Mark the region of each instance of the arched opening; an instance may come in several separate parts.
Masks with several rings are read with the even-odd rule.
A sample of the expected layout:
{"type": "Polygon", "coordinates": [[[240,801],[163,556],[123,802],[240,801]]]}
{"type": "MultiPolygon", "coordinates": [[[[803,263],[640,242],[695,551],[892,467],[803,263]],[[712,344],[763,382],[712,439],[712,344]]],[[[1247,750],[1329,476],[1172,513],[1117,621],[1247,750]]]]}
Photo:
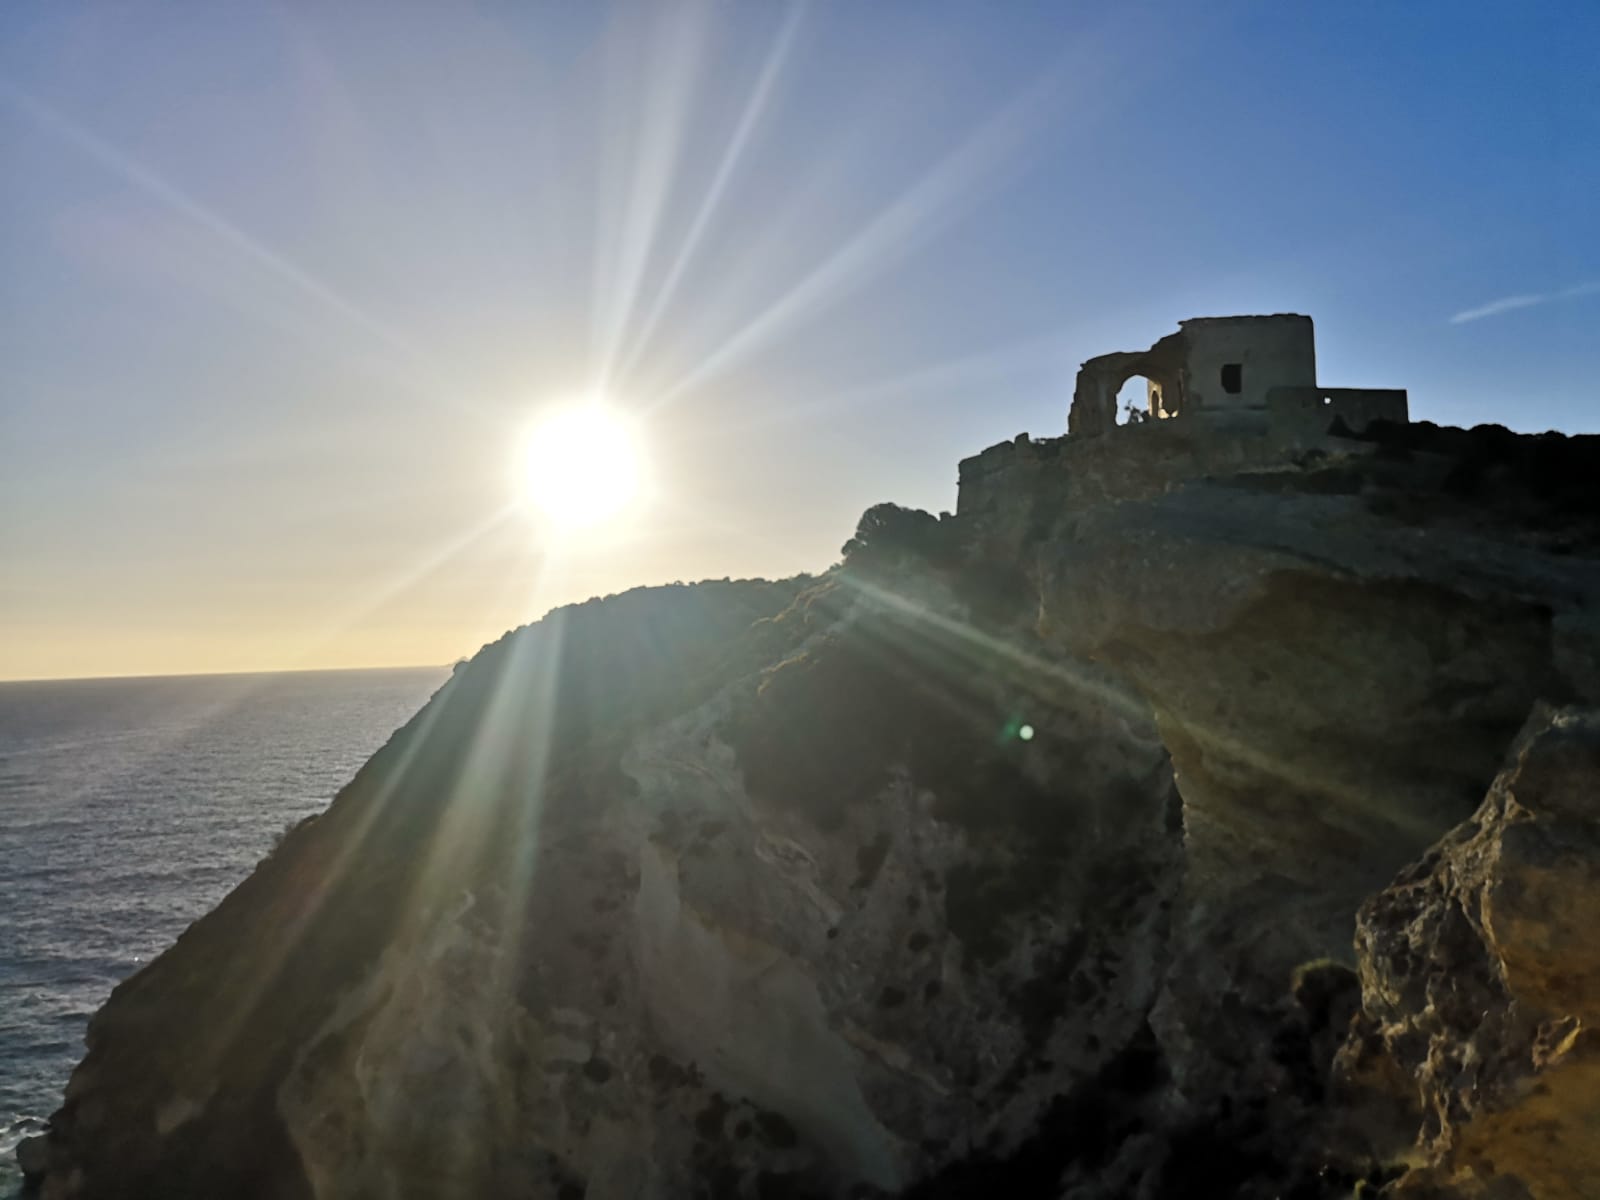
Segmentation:
{"type": "Polygon", "coordinates": [[[1179,409],[1179,396],[1174,384],[1158,376],[1135,373],[1127,377],[1117,389],[1114,400],[1116,424],[1121,425],[1147,420],[1157,420],[1177,416],[1179,409]]]}
{"type": "Polygon", "coordinates": [[[1152,382],[1143,375],[1135,374],[1129,376],[1118,389],[1115,400],[1117,425],[1123,425],[1150,419],[1157,410],[1150,393],[1152,382]]]}

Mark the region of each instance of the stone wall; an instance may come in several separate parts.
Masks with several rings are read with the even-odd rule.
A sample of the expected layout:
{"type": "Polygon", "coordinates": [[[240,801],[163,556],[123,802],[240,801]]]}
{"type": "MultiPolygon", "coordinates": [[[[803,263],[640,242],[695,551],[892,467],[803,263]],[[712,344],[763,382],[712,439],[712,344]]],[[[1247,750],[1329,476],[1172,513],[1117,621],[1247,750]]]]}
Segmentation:
{"type": "Polygon", "coordinates": [[[1187,348],[1184,375],[1183,411],[1187,415],[1225,410],[1257,410],[1265,408],[1270,389],[1287,386],[1316,386],[1314,330],[1311,318],[1302,315],[1281,314],[1277,315],[1228,318],[1204,318],[1180,322],[1187,348]],[[1231,393],[1224,388],[1224,368],[1231,364],[1239,367],[1239,392],[1231,393]]]}

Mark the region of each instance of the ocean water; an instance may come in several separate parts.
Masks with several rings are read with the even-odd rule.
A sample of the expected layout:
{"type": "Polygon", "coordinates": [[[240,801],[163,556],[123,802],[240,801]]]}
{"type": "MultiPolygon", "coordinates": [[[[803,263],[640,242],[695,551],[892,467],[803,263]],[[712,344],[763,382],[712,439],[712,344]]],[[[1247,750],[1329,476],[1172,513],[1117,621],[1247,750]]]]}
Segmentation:
{"type": "Polygon", "coordinates": [[[12,1195],[20,1182],[12,1152],[18,1140],[42,1129],[83,1049],[85,1024],[115,984],[155,956],[251,871],[287,825],[324,808],[333,795],[448,676],[447,668],[17,683],[0,683],[0,1196],[12,1195]]]}

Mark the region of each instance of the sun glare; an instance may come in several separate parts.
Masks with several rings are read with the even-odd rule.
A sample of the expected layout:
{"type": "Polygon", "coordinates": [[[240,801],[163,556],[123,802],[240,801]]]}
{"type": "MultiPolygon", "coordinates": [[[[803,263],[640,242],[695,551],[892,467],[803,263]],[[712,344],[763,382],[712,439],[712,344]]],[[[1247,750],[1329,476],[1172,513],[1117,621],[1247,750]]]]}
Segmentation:
{"type": "Polygon", "coordinates": [[[528,433],[520,459],[520,484],[526,504],[561,529],[589,527],[616,517],[638,500],[643,488],[643,460],[637,433],[630,422],[604,403],[589,402],[562,409],[538,422],[528,433]]]}

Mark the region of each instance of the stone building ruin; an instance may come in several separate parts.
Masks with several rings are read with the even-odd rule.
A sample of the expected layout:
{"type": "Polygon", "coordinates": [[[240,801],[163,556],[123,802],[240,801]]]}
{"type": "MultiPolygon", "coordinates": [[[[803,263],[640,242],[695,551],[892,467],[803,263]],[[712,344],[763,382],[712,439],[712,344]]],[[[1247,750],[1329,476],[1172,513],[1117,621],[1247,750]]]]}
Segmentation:
{"type": "Polygon", "coordinates": [[[1302,314],[1191,318],[1145,351],[1104,354],[1081,364],[1065,436],[1035,439],[1026,434],[988,448],[960,463],[956,513],[976,542],[1013,553],[1063,509],[1160,494],[1185,481],[1213,474],[1280,469],[1306,452],[1361,454],[1373,446],[1341,435],[1360,434],[1374,421],[1407,422],[1408,400],[1405,389],[1327,388],[1317,382],[1313,322],[1302,314]],[[1146,379],[1146,407],[1129,426],[1117,424],[1118,391],[1135,376],[1146,379]]]}
{"type": "Polygon", "coordinates": [[[1376,419],[1404,422],[1409,416],[1405,389],[1325,388],[1317,382],[1313,321],[1300,313],[1267,315],[1195,318],[1179,322],[1179,329],[1142,352],[1112,352],[1085,361],[1078,374],[1067,427],[1071,435],[1098,435],[1117,425],[1117,393],[1128,380],[1139,375],[1147,380],[1147,407],[1140,418],[1203,420],[1209,425],[1323,433],[1338,419],[1354,433],[1376,419]]]}

